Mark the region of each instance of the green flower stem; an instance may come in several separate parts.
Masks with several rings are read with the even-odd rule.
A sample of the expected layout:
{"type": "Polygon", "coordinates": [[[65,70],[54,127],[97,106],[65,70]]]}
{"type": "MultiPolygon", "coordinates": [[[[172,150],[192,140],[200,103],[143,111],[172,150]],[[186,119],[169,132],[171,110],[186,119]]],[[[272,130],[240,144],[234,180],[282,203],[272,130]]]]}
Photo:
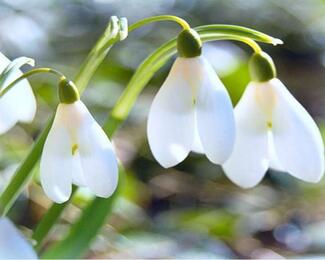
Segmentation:
{"type": "Polygon", "coordinates": [[[283,44],[282,40],[275,38],[263,33],[256,30],[245,27],[235,25],[219,24],[212,24],[210,25],[205,25],[196,27],[195,30],[199,32],[207,32],[220,33],[229,35],[230,34],[235,36],[239,36],[249,38],[253,40],[275,45],[282,44],[283,44]]]}
{"type": "Polygon", "coordinates": [[[129,26],[128,31],[131,32],[136,29],[143,26],[154,22],[163,21],[172,21],[177,23],[185,30],[191,29],[188,23],[183,19],[176,16],[168,15],[159,15],[161,16],[156,16],[150,17],[140,20],[133,24],[129,26]]]}
{"type": "MultiPolygon", "coordinates": [[[[114,200],[118,197],[114,195],[108,199],[96,198],[86,207],[85,212],[72,227],[70,231],[64,239],[60,241],[51,248],[41,257],[46,258],[81,258],[87,252],[89,245],[105,222],[111,211],[114,200]],[[91,225],[88,224],[91,218],[91,225]]],[[[114,133],[127,117],[140,93],[153,76],[168,60],[172,55],[176,53],[176,38],[159,47],[156,51],[146,58],[136,71],[119,99],[105,122],[102,129],[111,137],[114,133]]],[[[201,30],[200,35],[203,42],[218,40],[226,40],[228,39],[241,41],[246,43],[250,40],[248,38],[231,34],[221,34],[217,32],[211,32],[211,30],[201,30]]],[[[265,40],[265,36],[253,36],[262,41],[269,41],[270,37],[265,40]]],[[[260,48],[255,46],[253,49],[260,48]]]]}
{"type": "Polygon", "coordinates": [[[82,65],[81,68],[75,77],[75,78],[74,82],[78,88],[79,92],[81,93],[84,91],[88,84],[91,78],[92,77],[99,66],[103,61],[107,55],[111,48],[111,47],[119,40],[115,38],[109,40],[103,45],[102,41],[104,40],[100,39],[99,42],[100,48],[96,45],[92,51],[91,51],[82,65]]]}
{"type": "MultiPolygon", "coordinates": [[[[12,179],[1,195],[0,198],[0,215],[5,216],[21,192],[32,176],[32,170],[39,159],[47,136],[52,124],[54,117],[54,112],[48,121],[44,129],[34,144],[32,148],[20,165],[16,171],[12,179]]],[[[110,23],[103,35],[98,41],[86,59],[79,72],[76,76],[74,80],[81,94],[88,84],[91,77],[102,62],[113,44],[119,40],[117,37],[111,38],[109,31],[115,29],[110,23]]]]}
{"type": "Polygon", "coordinates": [[[1,195],[0,200],[0,215],[5,216],[25,186],[29,181],[32,177],[32,170],[37,162],[41,154],[43,146],[45,142],[48,133],[51,127],[54,117],[53,115],[48,121],[44,129],[33,146],[29,152],[27,156],[19,166],[12,178],[9,184],[5,189],[1,195]]]}
{"type": "MultiPolygon", "coordinates": [[[[41,243],[48,233],[50,229],[51,225],[48,224],[54,224],[61,214],[63,210],[70,202],[71,201],[67,201],[67,202],[59,204],[54,203],[43,217],[39,224],[37,226],[33,233],[32,238],[32,239],[35,244],[35,248],[38,252],[39,251],[43,245],[43,243],[41,243]]],[[[77,186],[73,185],[71,196],[72,197],[76,191],[77,190],[77,186]]]]}
{"type": "Polygon", "coordinates": [[[6,87],[0,91],[0,98],[6,93],[13,87],[22,80],[23,80],[33,75],[41,73],[50,73],[60,77],[61,78],[65,78],[65,76],[60,72],[54,69],[50,68],[35,68],[37,69],[33,69],[23,74],[12,82],[6,87]]]}

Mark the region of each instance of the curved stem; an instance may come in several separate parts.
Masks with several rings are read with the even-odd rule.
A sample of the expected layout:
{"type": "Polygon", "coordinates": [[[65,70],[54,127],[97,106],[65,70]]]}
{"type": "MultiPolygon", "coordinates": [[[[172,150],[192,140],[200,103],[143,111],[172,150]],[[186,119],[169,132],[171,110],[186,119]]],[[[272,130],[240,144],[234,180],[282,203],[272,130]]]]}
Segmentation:
{"type": "MultiPolygon", "coordinates": [[[[253,40],[245,37],[235,36],[227,36],[226,40],[232,40],[239,41],[245,43],[251,47],[255,53],[261,53],[262,51],[261,47],[253,40]]],[[[219,38],[218,40],[220,40],[219,38]]]]}
{"type": "Polygon", "coordinates": [[[191,28],[187,22],[183,19],[179,17],[170,15],[161,15],[159,16],[155,16],[146,18],[138,21],[130,26],[129,25],[128,31],[130,32],[138,28],[151,23],[161,21],[173,21],[177,23],[181,26],[182,26],[185,31],[185,29],[189,29],[191,28]]]}
{"type": "Polygon", "coordinates": [[[275,45],[279,44],[283,44],[283,42],[281,39],[275,38],[259,31],[249,28],[241,26],[224,24],[213,24],[209,25],[205,25],[194,28],[197,32],[213,32],[224,33],[238,36],[247,37],[253,40],[267,43],[275,45]]]}
{"type": "Polygon", "coordinates": [[[33,69],[25,73],[16,79],[12,82],[6,87],[0,91],[0,97],[1,97],[6,93],[13,87],[22,80],[26,79],[26,78],[35,74],[42,73],[50,73],[60,77],[61,79],[66,77],[62,74],[62,73],[54,69],[50,68],[36,68],[38,69],[33,69]]]}

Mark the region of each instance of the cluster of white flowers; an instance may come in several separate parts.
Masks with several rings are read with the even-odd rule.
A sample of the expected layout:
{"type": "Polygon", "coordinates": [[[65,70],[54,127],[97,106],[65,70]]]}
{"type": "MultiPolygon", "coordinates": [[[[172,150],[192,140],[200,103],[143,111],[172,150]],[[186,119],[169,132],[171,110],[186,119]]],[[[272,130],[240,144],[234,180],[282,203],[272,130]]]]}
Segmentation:
{"type": "MultiPolygon", "coordinates": [[[[78,91],[71,81],[62,78],[59,85],[60,103],[58,106],[55,117],[44,146],[40,166],[40,179],[45,192],[54,202],[61,203],[67,201],[71,194],[72,184],[88,187],[95,195],[107,198],[113,193],[117,186],[118,178],[118,166],[116,156],[109,139],[105,133],[89,112],[85,105],[80,101],[78,91]]],[[[34,119],[36,112],[36,100],[31,87],[27,79],[23,79],[5,93],[0,99],[0,135],[9,130],[18,122],[30,122],[34,119]]],[[[1,91],[5,90],[9,83],[21,76],[22,72],[16,68],[2,83],[1,91]]],[[[0,73],[2,73],[12,62],[0,53],[0,73]]]]}
{"type": "MultiPolygon", "coordinates": [[[[273,60],[264,52],[254,54],[252,60],[257,63],[251,67],[253,81],[248,85],[241,99],[234,110],[229,96],[225,87],[209,63],[201,54],[201,41],[194,30],[184,31],[179,35],[178,48],[179,54],[167,78],[154,99],[149,113],[147,129],[149,144],[155,158],[165,168],[172,167],[183,161],[191,151],[205,154],[211,162],[222,165],[225,173],[233,182],[242,187],[247,188],[257,185],[270,167],[287,172],[303,181],[316,182],[320,180],[324,172],[324,148],[322,139],[316,124],[308,113],[289,92],[273,72],[273,60]],[[268,72],[267,76],[263,75],[263,69],[268,72]]],[[[88,187],[96,196],[109,197],[117,187],[118,179],[118,167],[116,155],[106,134],[91,115],[85,105],[80,101],[78,91],[72,82],[62,78],[59,85],[60,103],[57,108],[56,115],[43,149],[40,167],[41,182],[45,192],[54,202],[61,203],[67,201],[71,194],[72,184],[88,187]]],[[[30,85],[26,79],[20,82],[0,99],[0,133],[6,132],[18,122],[30,122],[34,118],[36,111],[36,101],[30,85]]],[[[5,69],[11,62],[1,53],[0,58],[0,71],[5,69]]],[[[22,74],[18,69],[3,82],[3,86],[22,74]]]]}
{"type": "MultiPolygon", "coordinates": [[[[320,132],[311,116],[276,77],[274,64],[271,58],[262,51],[253,55],[251,61],[252,82],[248,86],[234,110],[225,87],[209,63],[201,54],[201,42],[197,33],[192,30],[185,30],[178,36],[178,50],[179,54],[167,78],[154,99],[148,117],[147,131],[150,148],[157,161],[165,168],[172,167],[183,161],[191,151],[205,154],[212,163],[222,165],[225,173],[233,182],[242,187],[247,188],[257,185],[270,167],[287,172],[303,181],[318,182],[324,174],[324,147],[320,132]]],[[[110,140],[80,100],[76,85],[62,77],[59,84],[59,96],[60,100],[53,123],[44,145],[40,166],[40,180],[45,192],[54,202],[63,203],[70,198],[73,184],[87,187],[97,196],[107,198],[115,191],[118,181],[118,166],[117,159],[110,140]]],[[[28,82],[25,78],[0,97],[0,135],[11,129],[18,122],[32,122],[36,112],[36,99],[28,82]]],[[[36,258],[35,254],[8,219],[2,218],[0,222],[0,257],[10,257],[15,250],[26,258],[36,258]],[[6,251],[1,248],[14,248],[18,249],[6,251]]],[[[22,72],[18,68],[1,82],[1,91],[5,90],[9,83],[21,76],[22,72]]],[[[10,60],[0,53],[0,66],[1,76],[11,64],[10,60]]]]}
{"type": "MultiPolygon", "coordinates": [[[[204,153],[211,162],[222,165],[225,173],[233,182],[242,187],[247,188],[255,186],[261,181],[269,167],[286,172],[302,180],[310,182],[318,182],[324,174],[324,147],[320,132],[316,124],[312,118],[299,102],[294,98],[280,80],[275,77],[275,73],[263,78],[263,68],[257,69],[257,75],[247,87],[241,99],[233,111],[231,101],[224,86],[206,59],[197,50],[194,54],[177,58],[167,78],[154,99],[149,114],[147,130],[150,147],[155,158],[165,168],[172,167],[183,161],[191,151],[204,153]]],[[[270,57],[266,53],[262,52],[254,55],[251,62],[263,61],[253,65],[252,70],[257,66],[274,66],[270,57]]],[[[270,70],[274,68],[265,68],[270,70]]]]}

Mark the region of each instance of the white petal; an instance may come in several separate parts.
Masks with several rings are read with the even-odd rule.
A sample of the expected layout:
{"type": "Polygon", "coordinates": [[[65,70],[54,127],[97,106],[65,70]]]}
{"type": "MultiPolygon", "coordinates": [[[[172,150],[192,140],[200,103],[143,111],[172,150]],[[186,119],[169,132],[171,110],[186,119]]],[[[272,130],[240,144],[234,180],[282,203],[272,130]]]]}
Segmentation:
{"type": "Polygon", "coordinates": [[[205,153],[211,162],[218,164],[224,163],[229,157],[232,151],[235,139],[235,123],[232,104],[229,96],[224,86],[208,62],[201,56],[199,69],[201,74],[201,80],[197,100],[197,122],[200,139],[205,153]]]}
{"type": "Polygon", "coordinates": [[[264,176],[269,166],[269,156],[268,133],[267,125],[264,114],[256,101],[257,92],[256,91],[257,86],[253,83],[250,83],[247,87],[241,99],[235,109],[235,116],[237,131],[234,149],[230,157],[223,166],[223,168],[226,174],[233,182],[242,187],[249,188],[258,184],[264,176]]]}
{"type": "Polygon", "coordinates": [[[0,259],[37,259],[37,256],[32,247],[25,239],[23,236],[10,221],[9,219],[2,217],[0,220],[0,259]]]}
{"type": "Polygon", "coordinates": [[[70,164],[73,164],[74,169],[75,170],[71,171],[72,177],[72,183],[78,186],[86,186],[86,182],[83,171],[81,163],[81,160],[78,148],[74,153],[73,156],[73,162],[70,164]]]}
{"type": "Polygon", "coordinates": [[[194,138],[194,114],[193,91],[192,87],[197,83],[188,81],[191,74],[194,78],[197,73],[193,64],[193,59],[178,58],[175,62],[167,78],[155,97],[151,106],[148,119],[147,131],[149,144],[152,152],[155,158],[162,166],[166,168],[174,166],[184,160],[187,156],[191,149],[194,138]]]}
{"type": "Polygon", "coordinates": [[[73,144],[66,126],[65,121],[66,120],[65,115],[67,105],[60,104],[57,109],[56,115],[54,121],[47,138],[44,146],[40,164],[40,179],[43,188],[48,197],[57,203],[61,203],[67,201],[69,198],[71,193],[72,177],[72,172],[80,170],[80,166],[78,164],[78,160],[72,154],[72,148],[73,144]]]}
{"type": "MultiPolygon", "coordinates": [[[[14,126],[18,121],[27,123],[32,121],[35,116],[36,112],[36,101],[31,86],[27,80],[22,80],[10,90],[2,97],[0,99],[0,134],[4,133],[14,126]]],[[[8,85],[11,82],[23,74],[18,69],[16,73],[12,73],[4,83],[4,85],[8,85]]],[[[1,71],[11,62],[4,56],[0,54],[1,71]]]]}
{"type": "Polygon", "coordinates": [[[94,119],[81,101],[80,100],[78,105],[83,112],[83,120],[81,125],[77,131],[77,136],[79,148],[80,159],[85,183],[97,196],[107,198],[115,191],[118,181],[118,167],[117,160],[110,141],[105,133],[94,119]]]}
{"type": "Polygon", "coordinates": [[[198,130],[197,121],[197,114],[195,110],[195,115],[194,119],[195,123],[194,130],[194,139],[192,144],[191,151],[198,153],[204,154],[204,151],[200,138],[198,130]]]}
{"type": "Polygon", "coordinates": [[[283,172],[285,171],[279,160],[279,159],[274,146],[274,140],[272,131],[269,131],[268,135],[269,139],[269,156],[270,160],[269,164],[269,168],[271,168],[275,170],[283,172]]]}
{"type": "Polygon", "coordinates": [[[294,176],[305,181],[312,182],[318,182],[324,174],[324,147],[320,132],[316,124],[309,114],[302,106],[290,93],[282,83],[278,79],[274,79],[268,83],[273,88],[277,98],[276,105],[274,111],[273,128],[274,142],[279,161],[285,170],[294,176]]]}

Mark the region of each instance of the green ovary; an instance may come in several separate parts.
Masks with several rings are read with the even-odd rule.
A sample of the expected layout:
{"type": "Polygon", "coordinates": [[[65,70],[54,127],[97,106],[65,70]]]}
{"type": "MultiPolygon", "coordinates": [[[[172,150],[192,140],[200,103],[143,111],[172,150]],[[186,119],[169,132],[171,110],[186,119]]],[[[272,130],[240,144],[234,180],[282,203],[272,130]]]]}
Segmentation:
{"type": "Polygon", "coordinates": [[[72,144],[71,151],[72,155],[75,155],[77,153],[78,149],[78,144],[74,144],[73,146],[72,144]]]}

